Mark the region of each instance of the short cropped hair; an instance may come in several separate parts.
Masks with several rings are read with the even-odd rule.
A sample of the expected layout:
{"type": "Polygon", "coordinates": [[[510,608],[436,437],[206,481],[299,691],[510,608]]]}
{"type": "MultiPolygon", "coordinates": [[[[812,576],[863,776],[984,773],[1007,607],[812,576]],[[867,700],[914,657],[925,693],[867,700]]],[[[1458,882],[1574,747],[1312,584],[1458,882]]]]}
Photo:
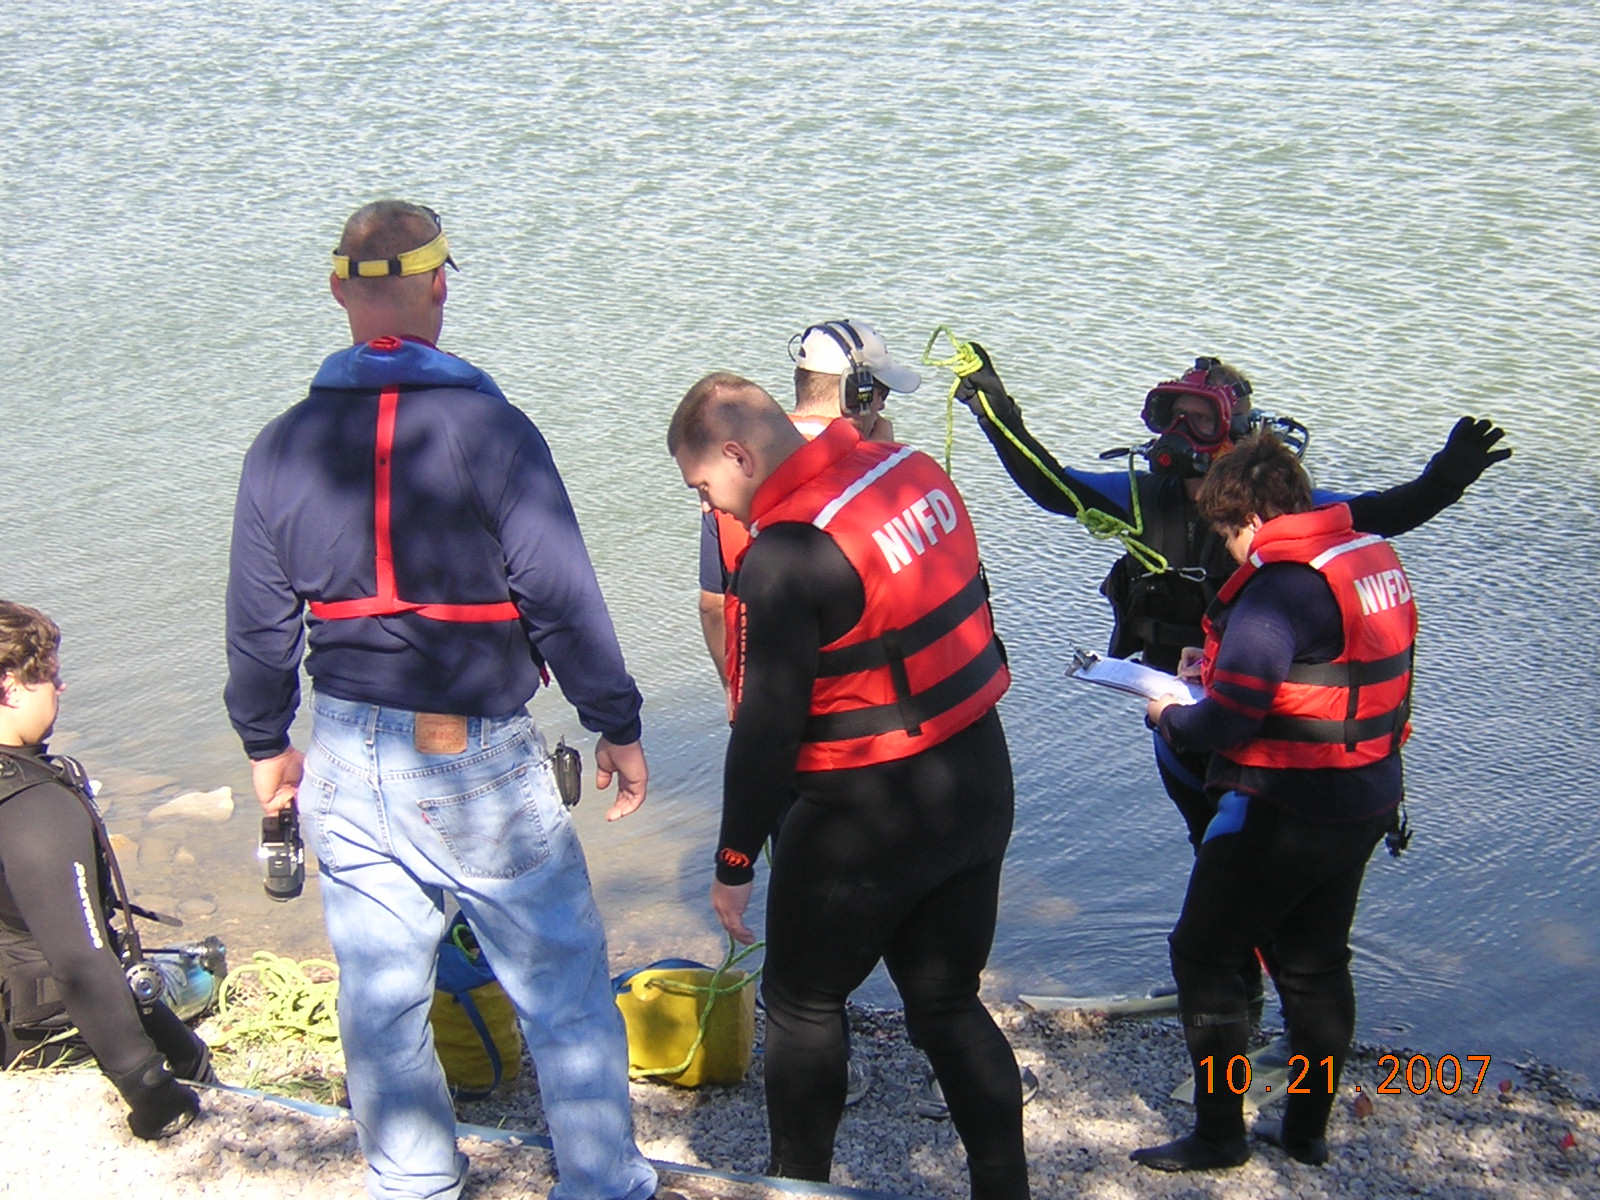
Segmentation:
{"type": "Polygon", "coordinates": [[[732,373],[720,372],[705,376],[690,388],[677,408],[669,425],[667,440],[668,450],[675,458],[701,459],[717,445],[728,440],[765,445],[771,441],[771,431],[778,426],[789,428],[788,419],[769,393],[750,380],[732,373]]]}
{"type": "Polygon", "coordinates": [[[0,675],[9,675],[23,685],[33,685],[53,680],[59,669],[60,629],[47,615],[33,608],[15,602],[0,600],[0,675]]]}
{"type": "Polygon", "coordinates": [[[794,389],[797,412],[812,414],[826,413],[835,416],[840,413],[841,393],[840,375],[819,372],[796,366],[794,370],[794,389]]]}
{"type": "MultiPolygon", "coordinates": [[[[369,203],[356,210],[345,223],[336,253],[348,256],[351,262],[392,259],[403,253],[420,248],[434,239],[442,231],[437,216],[424,206],[400,200],[386,199],[369,203]]],[[[388,291],[394,292],[407,287],[427,286],[428,275],[406,276],[390,275],[369,277],[353,274],[344,282],[364,292],[388,291]]]]}
{"type": "Polygon", "coordinates": [[[1270,431],[1259,431],[1240,440],[1232,449],[1218,457],[1204,476],[1196,502],[1201,516],[1221,531],[1235,531],[1246,526],[1252,514],[1265,521],[1287,514],[1310,511],[1313,507],[1311,483],[1296,455],[1270,431]]]}

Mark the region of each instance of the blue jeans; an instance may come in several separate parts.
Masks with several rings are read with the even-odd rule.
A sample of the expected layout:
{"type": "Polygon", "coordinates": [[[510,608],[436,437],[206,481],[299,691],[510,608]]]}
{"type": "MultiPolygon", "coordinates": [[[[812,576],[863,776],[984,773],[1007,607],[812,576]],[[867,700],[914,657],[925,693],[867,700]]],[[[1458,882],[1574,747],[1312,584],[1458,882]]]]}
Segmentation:
{"type": "Polygon", "coordinates": [[[317,695],[313,702],[313,740],[300,793],[302,818],[321,866],[321,889],[329,937],[340,967],[339,1019],[351,1103],[374,1200],[456,1200],[466,1179],[467,1159],[455,1147],[455,1115],[428,1021],[447,892],[455,897],[518,1012],[534,1063],[560,1176],[551,1200],[644,1200],[653,1194],[657,1177],[633,1142],[625,1030],[610,987],[605,939],[577,834],[557,795],[546,749],[528,714],[467,720],[467,748],[459,754],[424,754],[413,747],[415,713],[317,695]]]}

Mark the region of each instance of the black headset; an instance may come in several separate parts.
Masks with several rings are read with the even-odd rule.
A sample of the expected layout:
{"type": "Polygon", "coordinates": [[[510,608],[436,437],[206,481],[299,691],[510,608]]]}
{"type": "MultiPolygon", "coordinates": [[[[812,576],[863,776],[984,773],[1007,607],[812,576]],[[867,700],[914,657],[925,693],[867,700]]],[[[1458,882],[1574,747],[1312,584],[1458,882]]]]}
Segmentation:
{"type": "Polygon", "coordinates": [[[864,347],[863,340],[848,320],[812,325],[802,332],[799,339],[802,345],[806,336],[814,330],[824,331],[845,353],[849,369],[841,375],[840,390],[841,411],[848,417],[857,417],[871,409],[876,381],[870,369],[859,356],[864,347]]]}

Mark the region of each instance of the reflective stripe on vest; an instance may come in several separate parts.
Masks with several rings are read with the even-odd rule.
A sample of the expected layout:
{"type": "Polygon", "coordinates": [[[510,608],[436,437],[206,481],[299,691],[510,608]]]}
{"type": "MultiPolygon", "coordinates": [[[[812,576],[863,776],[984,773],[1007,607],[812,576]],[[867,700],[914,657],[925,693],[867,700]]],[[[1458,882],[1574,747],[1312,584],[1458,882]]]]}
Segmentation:
{"type": "Polygon", "coordinates": [[[309,602],[312,615],[324,620],[387,616],[412,613],[434,620],[458,623],[481,623],[520,620],[520,613],[513,601],[463,604],[410,602],[399,597],[396,584],[391,533],[391,476],[395,428],[400,395],[398,387],[384,389],[379,397],[375,455],[374,518],[376,595],[358,599],[309,602]]]}
{"type": "Polygon", "coordinates": [[[1242,745],[1222,751],[1225,758],[1245,766],[1285,769],[1364,766],[1392,755],[1409,736],[1410,694],[1416,624],[1415,606],[1400,562],[1384,538],[1354,533],[1344,505],[1269,521],[1257,535],[1248,560],[1222,590],[1207,621],[1206,674],[1209,682],[1219,644],[1218,619],[1260,568],[1274,562],[1300,563],[1320,571],[1340,610],[1345,645],[1339,657],[1325,664],[1292,664],[1256,737],[1242,745]]]}

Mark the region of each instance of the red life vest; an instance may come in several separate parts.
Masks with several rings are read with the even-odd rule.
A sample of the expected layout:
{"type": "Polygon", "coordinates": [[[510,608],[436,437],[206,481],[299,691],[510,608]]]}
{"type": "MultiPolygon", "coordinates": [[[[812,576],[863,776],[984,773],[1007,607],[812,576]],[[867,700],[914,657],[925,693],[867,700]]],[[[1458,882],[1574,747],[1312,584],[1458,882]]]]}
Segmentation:
{"type": "Polygon", "coordinates": [[[445,622],[472,623],[520,620],[520,613],[512,600],[487,603],[417,603],[400,598],[397,591],[391,533],[391,476],[396,419],[400,398],[399,387],[390,387],[380,392],[375,447],[374,523],[376,595],[357,599],[309,601],[310,613],[323,621],[415,613],[424,617],[445,622]]]}
{"type": "Polygon", "coordinates": [[[1283,769],[1363,767],[1394,754],[1409,736],[1410,694],[1417,614],[1408,579],[1396,554],[1383,538],[1353,531],[1348,506],[1340,505],[1279,517],[1263,524],[1253,540],[1250,555],[1220,591],[1204,621],[1206,640],[1203,678],[1209,691],[1212,683],[1222,614],[1265,564],[1281,562],[1300,563],[1316,569],[1328,583],[1341,615],[1345,643],[1340,655],[1327,664],[1293,664],[1278,690],[1257,737],[1220,753],[1241,766],[1283,769]]]}
{"type": "Polygon", "coordinates": [[[781,522],[806,522],[824,531],[835,541],[860,576],[865,592],[864,613],[853,629],[821,649],[797,771],[852,768],[907,758],[943,742],[985,715],[1005,692],[1011,679],[992,622],[973,526],[951,479],[925,454],[891,443],[864,442],[853,424],[840,420],[788,458],[758,490],[752,506],[752,536],[781,522]]]}

